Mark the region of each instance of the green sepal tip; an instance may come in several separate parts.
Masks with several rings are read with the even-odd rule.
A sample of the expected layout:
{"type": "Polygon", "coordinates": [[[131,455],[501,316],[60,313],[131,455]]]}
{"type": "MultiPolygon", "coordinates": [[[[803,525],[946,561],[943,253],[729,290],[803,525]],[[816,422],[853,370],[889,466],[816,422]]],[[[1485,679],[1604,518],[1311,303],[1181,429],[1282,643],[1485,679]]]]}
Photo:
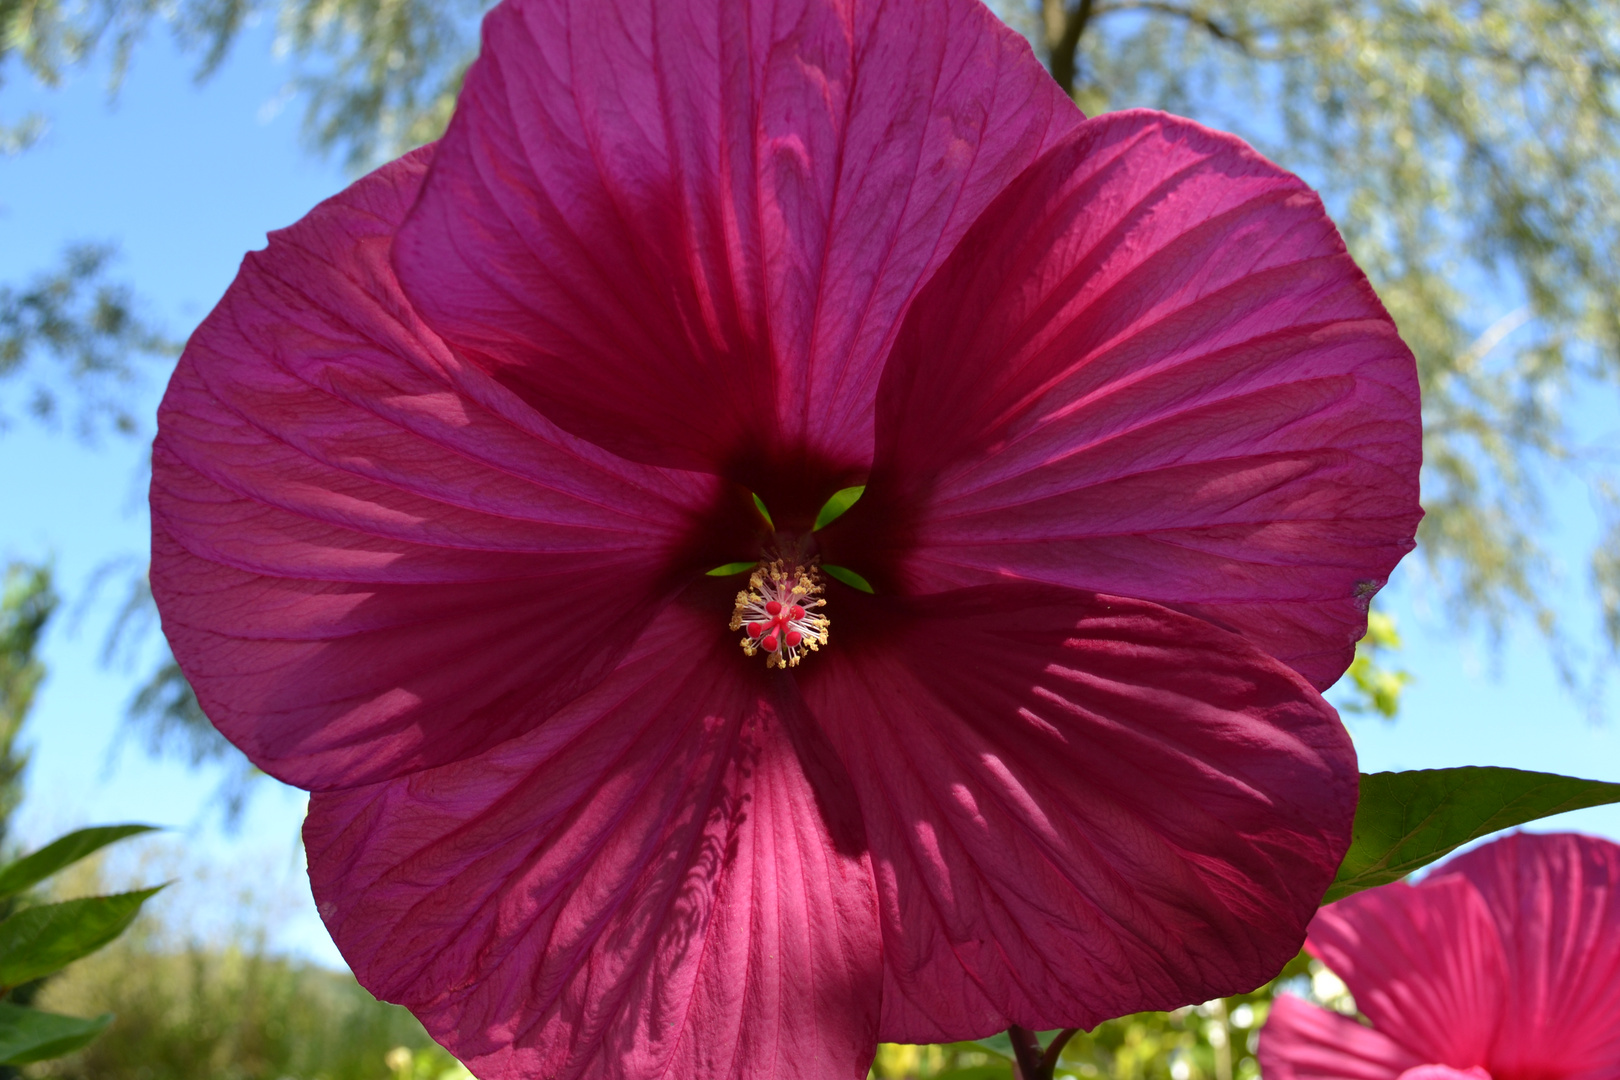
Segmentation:
{"type": "Polygon", "coordinates": [[[814,523],[813,530],[823,529],[845,513],[860,499],[864,492],[865,485],[845,488],[835,492],[820,509],[814,523]]]}
{"type": "Polygon", "coordinates": [[[765,504],[761,498],[757,493],[751,493],[754,504],[770,529],[774,532],[775,528],[774,522],[765,504]]]}
{"type": "Polygon", "coordinates": [[[758,565],[757,561],[749,561],[745,562],[733,562],[724,564],[706,572],[706,576],[724,577],[737,575],[751,570],[758,565]]]}
{"type": "Polygon", "coordinates": [[[875,591],[869,582],[862,576],[854,571],[844,567],[830,564],[823,564],[820,569],[833,578],[853,588],[872,595],[875,591]]]}

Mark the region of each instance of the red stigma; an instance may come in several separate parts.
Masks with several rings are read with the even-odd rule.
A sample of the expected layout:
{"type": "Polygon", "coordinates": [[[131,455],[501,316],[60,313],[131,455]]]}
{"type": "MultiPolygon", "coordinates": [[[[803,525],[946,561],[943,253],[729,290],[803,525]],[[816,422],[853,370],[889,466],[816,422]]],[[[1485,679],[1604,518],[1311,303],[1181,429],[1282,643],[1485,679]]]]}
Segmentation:
{"type": "Polygon", "coordinates": [[[779,668],[796,666],[804,652],[814,651],[827,642],[828,620],[816,610],[826,605],[821,595],[820,576],[813,563],[801,566],[795,560],[777,559],[757,567],[750,578],[749,589],[738,594],[730,626],[732,630],[747,629],[741,645],[750,657],[761,649],[768,654],[768,666],[779,668]]]}

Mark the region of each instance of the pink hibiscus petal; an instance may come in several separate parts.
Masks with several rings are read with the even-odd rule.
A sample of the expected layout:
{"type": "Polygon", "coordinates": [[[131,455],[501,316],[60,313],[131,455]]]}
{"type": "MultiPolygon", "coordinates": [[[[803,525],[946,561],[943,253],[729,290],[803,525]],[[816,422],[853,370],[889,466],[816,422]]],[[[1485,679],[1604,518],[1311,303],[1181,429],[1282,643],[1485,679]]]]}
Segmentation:
{"type": "Polygon", "coordinates": [[[1274,999],[1259,1041],[1257,1056],[1265,1080],[1396,1080],[1422,1064],[1412,1053],[1383,1034],[1351,1019],[1284,994],[1274,999]]]}
{"type": "Polygon", "coordinates": [[[1031,1028],[1089,1027],[1106,1018],[1254,989],[1296,953],[1307,923],[1348,846],[1357,785],[1353,748],[1333,710],[1297,675],[1233,634],[1149,603],[1027,584],[975,588],[910,600],[845,598],[831,610],[833,643],[803,669],[804,698],[846,764],[858,794],[882,901],[885,967],[882,1039],[916,1043],[979,1036],[1016,1024],[1031,1028]]]}
{"type": "Polygon", "coordinates": [[[1420,888],[1436,887],[1445,879],[1467,879],[1480,893],[1493,915],[1505,948],[1509,976],[1506,987],[1505,1017],[1490,1055],[1491,1070],[1500,1077],[1556,1076],[1582,1080],[1613,1080],[1620,1075],[1620,880],[1620,845],[1576,834],[1519,834],[1502,838],[1451,861],[1420,888]]]}
{"type": "Polygon", "coordinates": [[[1165,114],[1134,110],[1093,119],[1031,169],[988,209],[912,307],[882,380],[873,481],[845,529],[884,529],[898,586],[919,593],[1016,577],[1153,600],[1241,633],[1324,688],[1343,672],[1364,629],[1367,602],[1414,540],[1421,448],[1415,360],[1310,189],[1235,138],[1165,114]]]}
{"type": "Polygon", "coordinates": [[[1354,895],[1324,908],[1311,923],[1307,948],[1347,984],[1358,1006],[1376,1029],[1413,1053],[1420,1062],[1467,1068],[1485,1064],[1498,1027],[1513,1022],[1503,1008],[1507,973],[1495,921],[1478,891],[1464,879],[1455,877],[1414,887],[1400,882],[1354,895]]]}
{"type": "Polygon", "coordinates": [[[871,452],[871,412],[879,371],[907,302],[985,205],[1037,155],[1081,119],[1018,37],[975,0],[851,4],[844,0],[711,0],[673,5],[653,0],[510,0],[487,15],[481,56],[471,69],[426,189],[396,244],[395,263],[408,294],[447,341],[566,429],[635,460],[688,468],[746,470],[766,456],[805,452],[846,473],[866,468],[871,452]]]}
{"type": "Polygon", "coordinates": [[[847,779],[797,697],[792,680],[747,662],[711,610],[668,606],[633,653],[609,679],[540,728],[475,759],[371,787],[314,795],[305,829],[313,891],[326,923],[358,978],[373,994],[408,1005],[433,1035],[486,1080],[526,1077],[795,1077],[845,1080],[865,1074],[875,1047],[882,947],[871,868],[847,779]]]}
{"type": "Polygon", "coordinates": [[[174,652],[211,720],[264,770],[291,784],[317,789],[369,782],[472,755],[528,729],[606,674],[653,615],[694,541],[694,523],[722,497],[717,478],[634,466],[561,432],[479,371],[461,365],[417,318],[399,291],[388,262],[390,236],[418,191],[431,150],[374,172],[250,255],[225,298],[191,339],[162,403],[153,455],[153,587],[174,652]]]}
{"type": "Polygon", "coordinates": [[[1399,1080],[1492,1080],[1491,1076],[1483,1067],[1475,1066],[1465,1069],[1455,1069],[1444,1065],[1426,1064],[1411,1068],[1402,1073],[1399,1080]]]}

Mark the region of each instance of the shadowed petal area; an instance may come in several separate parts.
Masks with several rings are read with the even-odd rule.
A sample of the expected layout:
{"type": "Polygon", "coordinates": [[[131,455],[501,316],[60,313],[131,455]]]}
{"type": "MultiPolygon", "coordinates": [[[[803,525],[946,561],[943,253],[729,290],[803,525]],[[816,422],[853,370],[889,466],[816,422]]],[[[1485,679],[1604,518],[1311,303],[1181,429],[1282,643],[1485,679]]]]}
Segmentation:
{"type": "Polygon", "coordinates": [[[152,461],[153,588],[174,653],[210,719],[262,769],[287,782],[315,790],[364,783],[473,755],[526,730],[605,675],[655,613],[695,540],[693,523],[721,498],[717,478],[633,466],[561,432],[486,376],[459,363],[412,312],[387,263],[390,237],[419,188],[431,150],[395,162],[354,185],[248,256],[228,294],[191,339],[163,400],[152,461]]]}
{"type": "Polygon", "coordinates": [[[858,815],[841,769],[797,699],[791,680],[746,663],[721,623],[675,604],[665,610],[636,650],[609,680],[536,730],[482,757],[369,788],[314,795],[305,829],[314,897],[336,941],[362,984],[380,997],[403,1003],[480,1077],[810,1077],[843,1080],[866,1074],[876,1041],[881,953],[874,888],[858,815]]]}
{"type": "Polygon", "coordinates": [[[806,702],[839,752],[857,790],[882,902],[885,969],[882,1039],[909,1043],[976,1037],[1016,1024],[1035,1029],[1093,1026],[1105,1018],[1253,989],[1296,954],[1308,921],[1348,845],[1357,781],[1352,745],[1333,711],[1299,676],[1235,635],[1153,604],[1048,587],[1006,584],[908,600],[837,596],[832,645],[801,676],[806,702]]]}
{"type": "Polygon", "coordinates": [[[1153,600],[1241,633],[1324,688],[1342,674],[1365,627],[1366,605],[1412,542],[1418,520],[1419,414],[1415,361],[1311,190],[1234,138],[1164,114],[1133,110],[1087,121],[989,208],[912,307],[881,383],[873,480],[842,528],[869,532],[864,545],[889,548],[896,588],[921,593],[1018,577],[1153,600]]]}
{"type": "Polygon", "coordinates": [[[1558,1076],[1580,1080],[1613,1080],[1620,1057],[1620,845],[1580,835],[1519,833],[1474,850],[1448,863],[1423,889],[1447,880],[1466,879],[1479,891],[1495,918],[1512,975],[1505,988],[1504,1017],[1489,1059],[1492,1073],[1500,1077],[1558,1076]]]}
{"type": "Polygon", "coordinates": [[[1508,977],[1496,924],[1476,889],[1461,877],[1413,886],[1397,883],[1356,894],[1323,909],[1311,923],[1307,948],[1347,984],[1357,1004],[1376,1029],[1410,1051],[1422,1062],[1468,1068],[1486,1061],[1498,1028],[1515,1022],[1502,1006],[1508,977]]]}
{"type": "MultiPolygon", "coordinates": [[[[1259,1040],[1257,1055],[1265,1080],[1397,1080],[1422,1061],[1383,1034],[1346,1017],[1285,994],[1275,997],[1259,1040]]],[[[1433,1076],[1424,1080],[1441,1080],[1433,1076]]]]}
{"type": "Polygon", "coordinates": [[[744,470],[775,453],[803,451],[844,473],[866,469],[871,453],[871,407],[881,366],[906,304],[985,205],[1037,155],[1081,119],[1020,39],[975,0],[880,4],[839,0],[625,0],[514,0],[494,9],[424,194],[395,248],[395,263],[410,297],[451,344],[566,429],[635,460],[687,468],[744,470]]]}

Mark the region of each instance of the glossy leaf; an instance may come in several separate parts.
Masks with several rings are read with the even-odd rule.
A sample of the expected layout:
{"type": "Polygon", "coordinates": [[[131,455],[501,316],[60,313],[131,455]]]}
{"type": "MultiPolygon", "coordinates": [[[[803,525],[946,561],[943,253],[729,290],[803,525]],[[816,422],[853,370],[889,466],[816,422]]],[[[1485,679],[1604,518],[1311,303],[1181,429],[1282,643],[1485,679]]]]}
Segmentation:
{"type": "Polygon", "coordinates": [[[153,826],[133,824],[81,829],[60,838],[35,852],[0,869],[0,897],[11,896],[28,888],[109,844],[128,837],[156,830],[153,826]]]}
{"type": "Polygon", "coordinates": [[[831,496],[819,511],[814,523],[813,530],[819,530],[825,528],[844,514],[859,500],[865,490],[865,485],[839,489],[831,496]]]}
{"type": "Polygon", "coordinates": [[[1461,768],[1363,774],[1350,849],[1324,899],[1325,904],[1364,889],[1396,881],[1469,842],[1499,830],[1571,810],[1620,802],[1620,784],[1496,767],[1461,768]]]}
{"type": "Polygon", "coordinates": [[[139,912],[141,905],[163,887],[157,887],[109,896],[89,897],[25,909],[0,922],[0,986],[10,988],[52,973],[106,945],[124,931],[139,912]]]}
{"type": "Polygon", "coordinates": [[[114,1018],[111,1013],[88,1019],[65,1016],[22,1007],[6,1002],[0,1002],[0,1065],[13,1066],[65,1056],[83,1047],[95,1039],[114,1018]]]}

